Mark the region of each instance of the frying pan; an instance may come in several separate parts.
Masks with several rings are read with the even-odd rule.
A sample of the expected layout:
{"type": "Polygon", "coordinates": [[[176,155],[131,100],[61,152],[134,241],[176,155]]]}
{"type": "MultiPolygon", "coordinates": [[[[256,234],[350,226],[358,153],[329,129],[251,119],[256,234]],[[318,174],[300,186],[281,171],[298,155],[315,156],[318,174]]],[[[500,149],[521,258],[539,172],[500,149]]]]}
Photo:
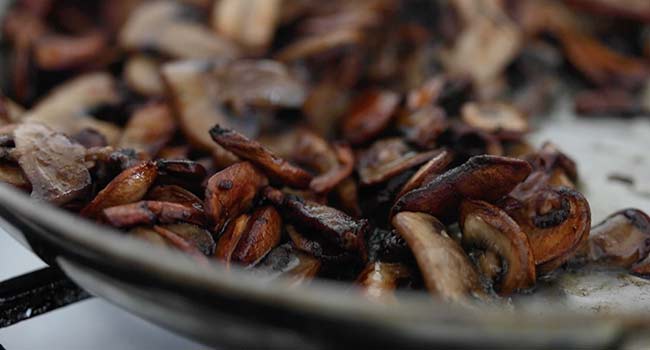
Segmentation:
{"type": "MultiPolygon", "coordinates": [[[[551,285],[543,296],[524,298],[515,309],[502,306],[475,308],[446,304],[432,299],[424,293],[405,293],[396,304],[377,304],[364,299],[351,286],[333,282],[315,281],[306,286],[294,287],[287,281],[264,281],[239,268],[228,270],[217,264],[200,265],[184,254],[152,246],[43,203],[34,202],[29,196],[10,187],[0,184],[0,226],[54,269],[34,277],[50,281],[61,281],[56,290],[74,289],[75,284],[94,296],[100,297],[134,314],[206,345],[240,348],[297,348],[306,349],[362,347],[395,348],[463,348],[467,347],[536,348],[613,348],[649,343],[642,335],[650,326],[650,286],[639,280],[636,294],[621,299],[619,284],[600,283],[596,300],[577,298],[566,285],[551,285]],[[608,306],[608,313],[595,313],[593,308],[608,306]]],[[[618,185],[606,183],[602,177],[611,169],[630,169],[647,173],[650,158],[641,154],[646,163],[627,162],[646,148],[650,130],[648,120],[619,121],[609,120],[583,122],[572,117],[567,113],[559,113],[560,117],[540,126],[533,139],[539,141],[550,136],[582,165],[587,164],[583,187],[592,201],[596,200],[593,210],[596,222],[608,213],[628,205],[650,211],[650,199],[618,185]],[[624,141],[607,147],[615,150],[614,156],[605,152],[593,152],[590,147],[613,134],[621,136],[624,141]]],[[[72,298],[83,298],[86,292],[78,292],[72,298]]],[[[5,302],[0,285],[0,307],[5,302]]]]}

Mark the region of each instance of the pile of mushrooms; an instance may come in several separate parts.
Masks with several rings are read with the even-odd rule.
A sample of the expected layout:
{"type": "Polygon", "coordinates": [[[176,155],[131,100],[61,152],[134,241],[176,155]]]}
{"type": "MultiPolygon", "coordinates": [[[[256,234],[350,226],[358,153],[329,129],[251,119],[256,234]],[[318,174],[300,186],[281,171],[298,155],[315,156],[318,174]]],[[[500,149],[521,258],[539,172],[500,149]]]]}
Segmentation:
{"type": "Polygon", "coordinates": [[[550,142],[536,149],[524,138],[553,103],[555,89],[569,79],[580,90],[575,96],[576,110],[583,115],[650,113],[650,7],[642,1],[568,0],[479,1],[319,0],[111,0],[88,2],[60,0],[17,0],[0,26],[7,41],[4,93],[0,94],[0,180],[31,194],[32,198],[122,231],[124,235],[192,254],[201,265],[211,260],[246,269],[263,279],[286,278],[297,286],[318,277],[354,283],[368,299],[397,302],[396,290],[428,290],[432,295],[455,303],[490,302],[535,289],[537,280],[562,273],[566,266],[601,265],[650,276],[650,218],[639,209],[623,209],[592,229],[589,203],[580,192],[576,162],[550,142]]]}

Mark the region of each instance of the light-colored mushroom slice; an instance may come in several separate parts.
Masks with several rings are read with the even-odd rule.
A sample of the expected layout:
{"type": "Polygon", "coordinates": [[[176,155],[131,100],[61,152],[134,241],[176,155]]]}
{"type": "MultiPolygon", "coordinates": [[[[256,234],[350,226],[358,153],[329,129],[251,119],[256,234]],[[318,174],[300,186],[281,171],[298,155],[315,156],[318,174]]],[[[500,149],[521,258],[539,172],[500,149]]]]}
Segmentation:
{"type": "Polygon", "coordinates": [[[146,2],[139,6],[133,11],[119,34],[119,43],[122,48],[131,51],[138,51],[146,49],[153,50],[170,57],[187,59],[196,58],[233,58],[239,55],[238,48],[228,41],[215,35],[206,27],[198,23],[185,19],[184,13],[188,10],[187,7],[177,2],[167,1],[155,1],[153,2],[146,2]]]}
{"type": "Polygon", "coordinates": [[[119,148],[129,148],[144,154],[150,159],[154,158],[163,147],[169,142],[176,130],[176,121],[170,108],[164,103],[151,103],[135,110],[124,129],[123,133],[118,144],[119,148]]]}
{"type": "Polygon", "coordinates": [[[270,279],[284,278],[290,282],[293,286],[304,284],[309,282],[317,275],[321,268],[321,262],[317,259],[296,249],[290,244],[283,244],[272,250],[262,262],[253,270],[255,274],[263,278],[270,279]]]}
{"type": "Polygon", "coordinates": [[[462,232],[462,245],[468,249],[477,249],[491,251],[497,253],[501,261],[502,276],[498,279],[496,289],[501,295],[508,295],[520,290],[532,287],[536,281],[534,257],[526,235],[515,221],[499,208],[483,201],[465,200],[461,205],[460,224],[462,232]]]}
{"type": "Polygon", "coordinates": [[[218,0],[214,2],[212,16],[212,25],[215,31],[221,35],[251,49],[255,52],[266,48],[270,45],[275,33],[281,10],[282,0],[218,0]]]}
{"type": "Polygon", "coordinates": [[[206,189],[205,200],[205,208],[214,226],[213,232],[219,232],[224,229],[228,222],[251,208],[252,204],[258,193],[264,186],[268,185],[268,180],[264,174],[249,162],[240,162],[229,167],[217,173],[209,179],[206,189]]]}
{"type": "Polygon", "coordinates": [[[537,268],[537,274],[540,276],[551,272],[563,264],[576,254],[579,247],[588,237],[591,223],[591,214],[589,204],[582,194],[569,188],[560,187],[539,189],[533,192],[517,198],[507,198],[500,206],[516,221],[527,236],[534,255],[537,268]]]}
{"type": "Polygon", "coordinates": [[[354,100],[346,116],[343,118],[341,128],[342,134],[345,139],[355,145],[363,144],[373,139],[381,133],[389,124],[397,108],[400,101],[400,97],[396,92],[387,91],[368,91],[363,93],[354,100]]]}
{"type": "Polygon", "coordinates": [[[121,98],[117,89],[115,80],[107,73],[90,73],[73,79],[57,87],[48,95],[37,103],[34,108],[25,113],[24,120],[39,122],[68,135],[73,135],[85,129],[93,129],[101,133],[111,145],[115,144],[119,137],[120,131],[114,124],[98,120],[88,115],[89,111],[96,107],[107,105],[114,105],[119,103],[121,98]]]}
{"type": "Polygon", "coordinates": [[[236,161],[236,157],[225,150],[212,140],[208,131],[217,124],[237,130],[249,136],[255,136],[259,128],[256,122],[245,117],[232,118],[223,109],[217,94],[219,90],[218,84],[212,75],[215,63],[204,61],[185,61],[163,65],[162,74],[172,97],[181,129],[191,145],[200,150],[216,152],[229,159],[230,165],[236,161]]]}
{"type": "Polygon", "coordinates": [[[30,183],[23,172],[20,167],[14,164],[4,163],[6,162],[0,162],[0,182],[6,183],[18,188],[26,190],[30,192],[32,188],[30,183]]]}
{"type": "Polygon", "coordinates": [[[247,267],[253,266],[266,256],[266,254],[279,244],[282,233],[282,219],[276,209],[271,206],[265,206],[257,209],[250,215],[245,232],[239,240],[236,247],[233,251],[231,257],[231,261],[247,267]]]}
{"type": "Polygon", "coordinates": [[[32,186],[32,197],[40,200],[44,200],[56,205],[63,205],[77,198],[83,194],[91,183],[91,177],[85,163],[85,147],[73,142],[64,135],[56,132],[44,125],[32,122],[26,122],[17,127],[14,132],[14,140],[19,164],[32,186]]]}
{"type": "Polygon", "coordinates": [[[210,232],[199,226],[193,224],[183,223],[179,223],[177,224],[173,224],[161,226],[164,229],[175,233],[193,246],[207,256],[211,256],[214,252],[215,248],[215,242],[210,232]]]}
{"type": "Polygon", "coordinates": [[[370,299],[385,302],[390,302],[395,301],[394,291],[398,286],[400,281],[410,277],[412,272],[405,264],[397,263],[374,262],[367,265],[365,269],[362,271],[357,279],[357,283],[361,286],[363,295],[370,299]]]}
{"type": "Polygon", "coordinates": [[[643,259],[650,253],[650,217],[642,211],[635,209],[626,209],[611,215],[601,223],[591,229],[591,233],[585,247],[587,256],[589,260],[608,265],[619,266],[625,268],[629,268],[643,259]]]}
{"type": "Polygon", "coordinates": [[[471,126],[490,133],[507,132],[522,134],[528,131],[528,123],[523,113],[518,110],[513,106],[505,103],[491,102],[485,102],[481,103],[473,102],[468,102],[462,108],[462,118],[464,122],[471,126]]]}
{"type": "Polygon", "coordinates": [[[94,31],[77,37],[58,34],[54,34],[46,35],[35,42],[34,53],[36,63],[41,69],[48,70],[58,70],[74,68],[88,64],[102,56],[108,47],[108,39],[105,33],[94,31]]]}
{"type": "Polygon", "coordinates": [[[141,95],[151,97],[162,96],[165,92],[165,88],[164,83],[160,74],[160,64],[156,59],[140,54],[136,54],[127,60],[124,67],[123,76],[126,83],[130,89],[141,95]]]}
{"type": "Polygon", "coordinates": [[[364,36],[362,32],[353,28],[348,30],[339,30],[319,35],[310,36],[303,39],[299,40],[284,48],[273,57],[284,62],[289,62],[303,59],[323,53],[337,48],[359,44],[364,36]]]}
{"type": "Polygon", "coordinates": [[[448,236],[443,225],[434,217],[424,213],[402,212],[393,217],[392,224],[407,243],[412,250],[423,277],[427,289],[434,295],[450,301],[463,302],[470,296],[483,294],[478,274],[468,257],[458,243],[448,236]]]}
{"type": "Polygon", "coordinates": [[[434,180],[436,177],[445,172],[453,160],[453,156],[450,150],[442,149],[429,161],[420,167],[416,173],[403,185],[401,191],[394,197],[398,199],[403,195],[434,180]]]}
{"type": "Polygon", "coordinates": [[[447,221],[456,218],[458,206],[463,198],[483,200],[490,202],[498,200],[507,194],[527,177],[531,171],[531,166],[526,162],[518,159],[494,156],[475,156],[459,167],[454,168],[439,176],[430,182],[405,194],[397,200],[392,209],[393,215],[401,211],[410,211],[430,213],[447,221]]]}
{"type": "Polygon", "coordinates": [[[103,209],[136,202],[142,199],[156,179],[158,175],[158,170],[156,165],[151,162],[144,162],[140,164],[125,170],[114,179],[101,191],[94,198],[80,213],[83,216],[89,218],[95,218],[102,213],[103,209]]]}

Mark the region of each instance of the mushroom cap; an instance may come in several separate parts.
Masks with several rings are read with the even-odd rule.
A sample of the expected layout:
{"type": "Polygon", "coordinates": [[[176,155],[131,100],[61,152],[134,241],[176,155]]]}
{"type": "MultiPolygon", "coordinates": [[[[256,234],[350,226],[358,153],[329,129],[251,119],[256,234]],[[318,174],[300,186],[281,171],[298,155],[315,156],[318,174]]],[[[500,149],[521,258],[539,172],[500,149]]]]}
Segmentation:
{"type": "Polygon", "coordinates": [[[450,221],[454,219],[461,201],[463,198],[484,200],[490,202],[496,201],[511,191],[531,173],[531,166],[526,162],[518,159],[485,155],[473,157],[464,164],[448,171],[428,183],[405,194],[396,202],[392,209],[393,216],[400,211],[411,211],[428,213],[440,218],[444,221],[450,221]]]}
{"type": "Polygon", "coordinates": [[[466,200],[461,204],[460,225],[463,233],[462,242],[465,247],[474,247],[495,252],[500,256],[504,272],[497,288],[500,294],[508,295],[518,290],[531,287],[535,282],[535,264],[532,250],[529,244],[528,239],[517,223],[502,210],[495,206],[483,201],[466,200]]]}

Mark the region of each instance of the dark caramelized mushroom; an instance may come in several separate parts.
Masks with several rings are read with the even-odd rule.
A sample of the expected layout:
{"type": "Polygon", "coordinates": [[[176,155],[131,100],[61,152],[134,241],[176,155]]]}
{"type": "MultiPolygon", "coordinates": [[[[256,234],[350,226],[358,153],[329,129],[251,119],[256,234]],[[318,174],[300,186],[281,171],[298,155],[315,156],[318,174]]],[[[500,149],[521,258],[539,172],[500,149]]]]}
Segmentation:
{"type": "Polygon", "coordinates": [[[262,262],[255,269],[256,274],[263,276],[270,279],[285,278],[289,280],[292,285],[299,285],[308,282],[317,275],[321,267],[321,262],[317,259],[296,249],[289,244],[283,244],[272,250],[262,262]]]}
{"type": "Polygon", "coordinates": [[[103,209],[136,202],[142,199],[145,195],[158,176],[158,170],[155,164],[151,162],[144,162],[140,164],[125,170],[114,179],[101,191],[95,197],[80,213],[83,216],[90,218],[95,218],[102,213],[103,209]]]}
{"type": "Polygon", "coordinates": [[[341,129],[343,137],[351,143],[356,145],[365,143],[373,139],[381,133],[389,124],[397,108],[400,101],[400,96],[392,91],[369,91],[356,98],[346,116],[344,117],[341,129]]]}
{"type": "Polygon", "coordinates": [[[479,295],[483,294],[478,274],[467,256],[458,243],[448,236],[442,224],[436,219],[428,214],[407,212],[401,212],[393,217],[392,224],[406,241],[413,252],[423,277],[427,289],[434,295],[439,296],[446,300],[455,301],[463,301],[473,294],[479,295]]]}
{"type": "Polygon", "coordinates": [[[476,156],[461,166],[450,170],[426,184],[405,194],[397,200],[392,210],[393,216],[401,211],[410,211],[423,212],[438,216],[446,220],[454,217],[461,200],[464,198],[484,200],[490,202],[496,201],[511,191],[530,174],[531,168],[527,162],[518,159],[492,156],[476,156]]]}
{"type": "Polygon", "coordinates": [[[311,190],[317,193],[325,193],[329,192],[351,175],[354,169],[354,165],[355,161],[353,151],[349,146],[342,144],[334,144],[334,148],[338,161],[338,165],[330,169],[326,172],[313,178],[309,186],[311,190]]]}
{"type": "Polygon", "coordinates": [[[18,162],[25,176],[31,184],[33,198],[46,201],[56,205],[62,205],[82,196],[91,183],[91,177],[85,165],[85,150],[83,146],[73,142],[62,134],[55,132],[44,125],[36,123],[23,123],[14,130],[14,140],[18,157],[18,162]]]}
{"type": "Polygon", "coordinates": [[[428,162],[421,166],[418,170],[404,185],[395,198],[399,198],[403,195],[415,189],[423,186],[432,181],[446,170],[453,160],[452,154],[449,150],[443,149],[428,162]]]}
{"type": "Polygon", "coordinates": [[[153,188],[148,192],[145,198],[152,201],[157,201],[178,203],[198,208],[203,208],[203,201],[191,192],[182,187],[175,185],[161,185],[153,188]]]}
{"type": "Polygon", "coordinates": [[[533,286],[536,278],[534,257],[526,235],[522,231],[518,224],[503,211],[497,207],[483,201],[467,200],[461,204],[460,225],[463,233],[462,242],[464,247],[491,251],[497,254],[502,263],[502,276],[498,282],[497,290],[500,294],[505,295],[533,286]]]}
{"type": "Polygon", "coordinates": [[[625,268],[629,268],[647,257],[650,252],[650,217],[642,211],[635,209],[626,209],[611,215],[601,223],[591,229],[591,233],[587,243],[587,256],[589,260],[609,265],[619,266],[625,268]]]}
{"type": "Polygon", "coordinates": [[[209,130],[213,140],[229,151],[244,159],[248,160],[258,166],[271,177],[278,180],[287,185],[297,188],[307,188],[313,178],[311,174],[300,168],[290,164],[289,162],[276,156],[259,142],[249,139],[237,132],[218,125],[209,130]]]}
{"type": "Polygon", "coordinates": [[[343,264],[347,264],[358,259],[351,252],[344,250],[321,237],[313,235],[307,236],[300,232],[292,225],[286,225],[286,231],[295,248],[311,255],[326,263],[343,264]]]}
{"type": "Polygon", "coordinates": [[[205,255],[210,256],[214,253],[215,247],[215,242],[210,232],[199,226],[193,224],[181,223],[173,224],[161,226],[154,226],[155,229],[161,228],[172,232],[179,236],[189,243],[205,255]]]}
{"type": "Polygon", "coordinates": [[[205,216],[203,211],[199,209],[181,204],[168,202],[145,201],[107,208],[103,210],[103,220],[110,225],[117,228],[127,228],[142,225],[169,224],[184,222],[202,226],[205,224],[205,216]]]}
{"type": "Polygon", "coordinates": [[[411,276],[411,270],[406,266],[399,263],[394,263],[374,262],[367,265],[365,269],[361,273],[357,279],[357,283],[361,286],[363,295],[374,300],[385,301],[389,301],[394,298],[393,292],[397,288],[400,281],[411,276]]]}
{"type": "Polygon", "coordinates": [[[434,147],[440,135],[447,129],[449,125],[445,111],[439,107],[431,106],[425,106],[410,113],[406,113],[398,117],[396,122],[398,128],[407,140],[422,148],[428,149],[434,147]]]}
{"type": "Polygon", "coordinates": [[[218,240],[215,251],[215,258],[222,260],[229,268],[231,261],[233,252],[237,247],[240,240],[246,233],[249,226],[248,224],[251,218],[250,214],[243,214],[230,222],[227,226],[225,231],[218,240]]]}
{"type": "Polygon", "coordinates": [[[248,267],[255,265],[270,251],[280,242],[282,230],[282,220],[279,214],[275,208],[270,206],[266,206],[257,209],[252,213],[247,221],[247,226],[244,233],[239,240],[231,255],[231,261],[242,265],[248,267]]]}
{"type": "Polygon", "coordinates": [[[205,207],[206,211],[213,223],[215,232],[220,232],[230,220],[250,209],[257,194],[262,188],[268,184],[267,178],[254,166],[248,162],[242,162],[233,165],[219,172],[210,178],[207,184],[205,198],[205,207]]]}
{"type": "Polygon", "coordinates": [[[549,188],[541,189],[518,198],[509,198],[501,206],[519,225],[528,237],[534,256],[538,275],[547,274],[563,264],[573,256],[583,241],[587,239],[590,230],[591,216],[589,205],[584,197],[578,191],[561,187],[553,189],[549,188]]]}
{"type": "Polygon", "coordinates": [[[165,103],[153,103],[144,106],[135,111],[129,120],[120,139],[118,146],[122,148],[129,148],[133,149],[137,152],[143,152],[150,158],[155,157],[158,153],[169,141],[176,130],[176,123],[171,110],[165,103]]]}
{"type": "Polygon", "coordinates": [[[160,226],[153,226],[153,231],[157,233],[169,242],[171,246],[184,252],[196,256],[201,256],[202,252],[191,242],[187,240],[183,237],[172,231],[160,226]]]}

